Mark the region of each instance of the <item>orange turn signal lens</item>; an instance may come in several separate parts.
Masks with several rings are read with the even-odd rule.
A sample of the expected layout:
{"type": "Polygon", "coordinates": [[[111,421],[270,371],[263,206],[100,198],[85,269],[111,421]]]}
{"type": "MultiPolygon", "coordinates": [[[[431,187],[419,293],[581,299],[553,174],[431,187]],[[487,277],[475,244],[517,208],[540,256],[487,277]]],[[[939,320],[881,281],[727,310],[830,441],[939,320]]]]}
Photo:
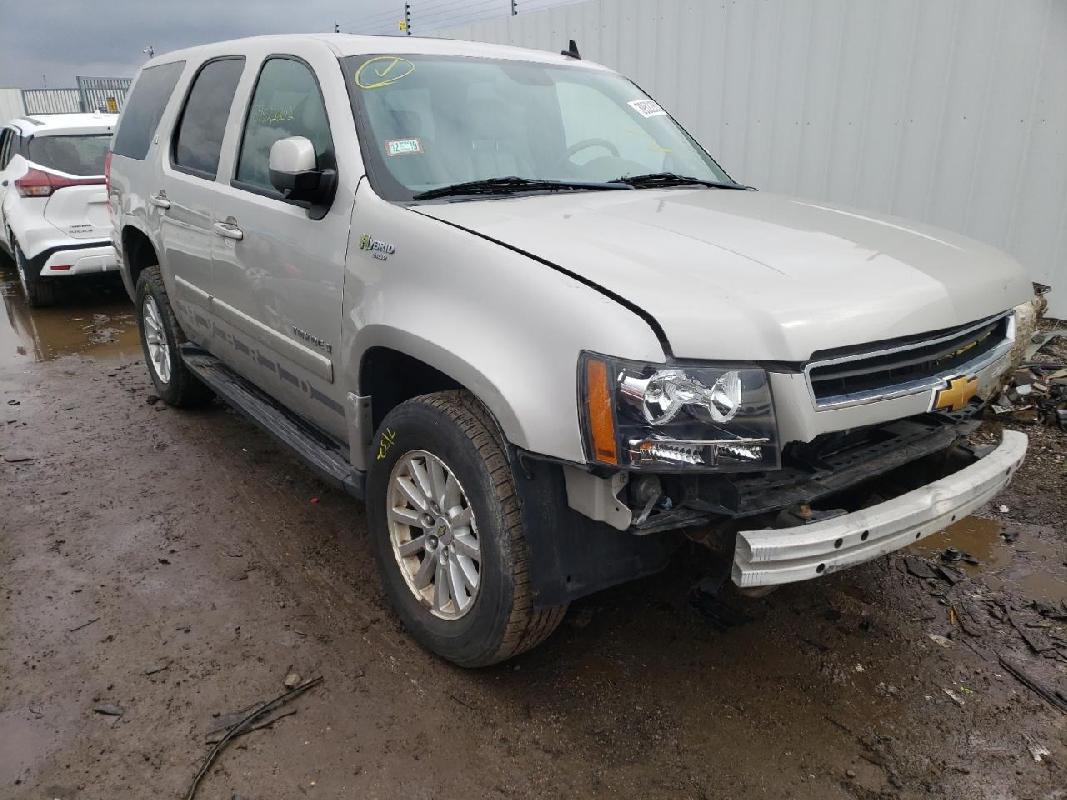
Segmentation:
{"type": "Polygon", "coordinates": [[[612,394],[609,382],[610,376],[606,362],[590,357],[586,362],[586,390],[587,416],[594,458],[603,463],[618,464],[617,442],[612,407],[612,394]]]}

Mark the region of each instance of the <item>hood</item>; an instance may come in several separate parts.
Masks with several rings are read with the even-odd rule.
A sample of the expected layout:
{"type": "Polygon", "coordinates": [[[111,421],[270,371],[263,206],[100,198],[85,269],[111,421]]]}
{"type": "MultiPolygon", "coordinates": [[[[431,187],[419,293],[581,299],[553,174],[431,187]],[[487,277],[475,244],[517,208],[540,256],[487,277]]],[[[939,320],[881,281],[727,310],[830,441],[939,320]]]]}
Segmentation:
{"type": "Polygon", "coordinates": [[[755,191],[674,188],[653,190],[586,192],[419,205],[418,212],[474,231],[563,267],[643,308],[661,324],[676,358],[805,361],[816,351],[928,332],[980,319],[1027,301],[1033,290],[1019,263],[995,249],[953,233],[899,219],[755,191]]]}

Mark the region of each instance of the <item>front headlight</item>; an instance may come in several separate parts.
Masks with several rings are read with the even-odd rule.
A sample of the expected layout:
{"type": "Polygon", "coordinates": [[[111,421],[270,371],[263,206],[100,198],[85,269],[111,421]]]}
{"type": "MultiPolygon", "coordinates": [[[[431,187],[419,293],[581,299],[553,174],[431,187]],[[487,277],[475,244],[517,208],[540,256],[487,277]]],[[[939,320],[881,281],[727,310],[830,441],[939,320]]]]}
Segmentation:
{"type": "Polygon", "coordinates": [[[776,424],[769,383],[764,369],[746,366],[712,366],[700,364],[655,365],[583,353],[579,376],[582,395],[582,417],[588,460],[635,470],[663,471],[694,470],[719,471],[761,470],[777,468],[780,463],[776,424]]]}

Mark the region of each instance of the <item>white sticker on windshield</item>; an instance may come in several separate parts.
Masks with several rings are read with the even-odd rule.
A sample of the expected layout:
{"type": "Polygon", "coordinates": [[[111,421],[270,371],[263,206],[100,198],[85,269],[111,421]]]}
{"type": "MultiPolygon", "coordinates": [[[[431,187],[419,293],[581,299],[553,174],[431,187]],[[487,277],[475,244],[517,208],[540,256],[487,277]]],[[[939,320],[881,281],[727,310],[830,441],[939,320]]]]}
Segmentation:
{"type": "Polygon", "coordinates": [[[656,116],[666,115],[666,113],[659,104],[652,100],[647,99],[631,101],[627,104],[644,117],[648,118],[656,116]]]}
{"type": "Polygon", "coordinates": [[[394,156],[408,154],[418,154],[423,152],[420,140],[414,138],[410,139],[390,140],[386,142],[386,148],[388,156],[394,156]]]}

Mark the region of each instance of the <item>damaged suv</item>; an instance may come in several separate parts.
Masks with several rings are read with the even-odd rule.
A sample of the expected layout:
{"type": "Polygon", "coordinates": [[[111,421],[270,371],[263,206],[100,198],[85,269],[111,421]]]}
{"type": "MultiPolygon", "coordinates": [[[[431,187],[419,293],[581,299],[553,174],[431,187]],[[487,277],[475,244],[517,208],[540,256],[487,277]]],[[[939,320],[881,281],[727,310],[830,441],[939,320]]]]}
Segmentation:
{"type": "Polygon", "coordinates": [[[370,538],[388,597],[411,634],[428,649],[467,667],[497,662],[534,646],[550,634],[573,599],[662,568],[686,535],[733,552],[732,580],[746,589],[810,579],[877,557],[942,528],[988,501],[1009,481],[1025,455],[1026,436],[1006,431],[1000,444],[981,452],[965,443],[973,421],[1004,371],[1032,287],[1017,262],[984,245],[938,229],[755,190],[735,182],[663,108],[624,76],[581,59],[575,46],[560,55],[472,43],[410,38],[309,35],[245,39],[158,56],[142,69],[119,124],[109,171],[110,208],[126,286],[137,305],[146,359],[159,397],[179,407],[221,396],[294,449],[323,477],[366,502],[370,538]]]}

